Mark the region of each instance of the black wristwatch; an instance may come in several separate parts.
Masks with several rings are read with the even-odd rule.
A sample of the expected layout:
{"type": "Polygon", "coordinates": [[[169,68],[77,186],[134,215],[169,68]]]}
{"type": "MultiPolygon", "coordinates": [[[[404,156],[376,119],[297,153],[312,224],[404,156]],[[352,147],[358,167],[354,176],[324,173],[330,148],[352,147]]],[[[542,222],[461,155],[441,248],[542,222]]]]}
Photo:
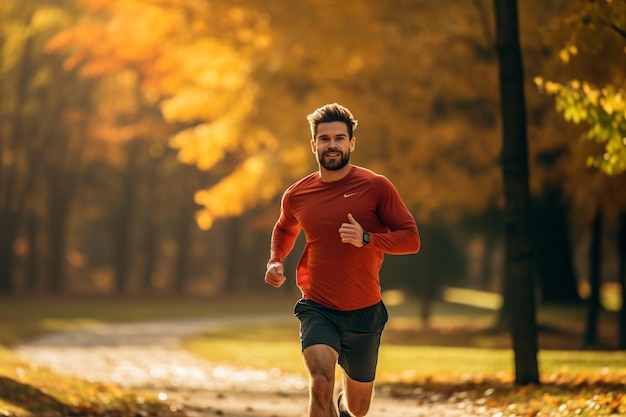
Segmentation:
{"type": "Polygon", "coordinates": [[[365,246],[370,243],[370,236],[368,232],[364,231],[363,234],[363,246],[365,246]]]}

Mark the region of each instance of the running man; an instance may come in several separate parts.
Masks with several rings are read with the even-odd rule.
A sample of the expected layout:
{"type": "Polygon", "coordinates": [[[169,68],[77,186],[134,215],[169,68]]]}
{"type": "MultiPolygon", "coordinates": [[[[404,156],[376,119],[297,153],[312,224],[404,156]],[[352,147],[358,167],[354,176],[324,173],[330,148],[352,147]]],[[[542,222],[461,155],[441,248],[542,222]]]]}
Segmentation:
{"type": "Polygon", "coordinates": [[[384,254],[414,254],[420,249],[420,239],[416,223],[393,185],[386,177],[350,163],[350,154],[355,150],[356,140],[353,134],[358,122],[347,108],[335,103],[319,108],[307,116],[312,134],[311,148],[316,157],[319,169],[289,187],[282,196],[280,216],[273,229],[270,254],[265,279],[268,284],[278,288],[285,282],[283,261],[292,249],[301,229],[305,232],[306,244],[296,272],[296,280],[303,297],[295,304],[294,315],[299,318],[303,360],[310,377],[309,417],[365,416],[371,405],[381,335],[389,316],[382,300],[379,276],[384,254]],[[342,390],[334,401],[335,369],[338,363],[343,371],[342,390]]]}

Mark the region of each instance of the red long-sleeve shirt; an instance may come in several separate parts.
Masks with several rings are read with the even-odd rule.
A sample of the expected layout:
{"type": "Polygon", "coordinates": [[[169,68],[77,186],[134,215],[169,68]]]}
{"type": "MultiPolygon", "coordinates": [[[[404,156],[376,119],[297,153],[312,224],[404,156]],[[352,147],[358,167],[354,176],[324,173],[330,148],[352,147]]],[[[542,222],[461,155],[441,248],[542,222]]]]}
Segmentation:
{"type": "Polygon", "coordinates": [[[305,298],[334,309],[345,311],[360,309],[373,305],[381,300],[379,273],[384,254],[401,254],[416,253],[420,246],[419,234],[414,220],[392,183],[386,178],[362,167],[352,166],[348,175],[337,181],[323,183],[316,172],[304,178],[287,189],[282,199],[280,216],[273,230],[269,263],[282,262],[292,249],[300,230],[305,230],[306,244],[297,268],[297,284],[305,298]],[[361,248],[342,242],[338,231],[342,223],[348,223],[348,212],[370,234],[371,243],[361,248]]]}

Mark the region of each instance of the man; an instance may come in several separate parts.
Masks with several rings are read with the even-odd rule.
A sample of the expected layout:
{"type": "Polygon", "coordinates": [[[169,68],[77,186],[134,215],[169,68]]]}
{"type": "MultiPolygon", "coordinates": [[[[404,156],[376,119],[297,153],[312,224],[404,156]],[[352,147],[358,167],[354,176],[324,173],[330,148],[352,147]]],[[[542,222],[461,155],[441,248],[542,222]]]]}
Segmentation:
{"type": "Polygon", "coordinates": [[[421,245],[416,223],[391,182],[383,176],[350,163],[350,154],[355,148],[356,139],[353,134],[358,122],[347,108],[335,103],[317,109],[307,117],[312,133],[311,147],[320,168],[287,189],[282,198],[280,216],[273,229],[270,256],[264,281],[278,288],[285,282],[283,261],[293,247],[300,230],[305,230],[306,244],[297,268],[297,284],[303,294],[293,313],[299,318],[303,360],[310,376],[309,417],[337,417],[334,398],[335,368],[337,363],[343,368],[343,390],[338,397],[339,417],[366,416],[372,399],[380,338],[388,316],[381,297],[379,274],[384,254],[401,254],[416,253],[421,245]]]}

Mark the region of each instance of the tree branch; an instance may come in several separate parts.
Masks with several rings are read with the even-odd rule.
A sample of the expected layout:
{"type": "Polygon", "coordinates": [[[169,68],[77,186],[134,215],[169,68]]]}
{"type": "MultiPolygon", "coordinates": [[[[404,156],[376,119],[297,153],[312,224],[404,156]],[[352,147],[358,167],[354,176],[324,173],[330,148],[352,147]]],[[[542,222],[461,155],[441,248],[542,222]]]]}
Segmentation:
{"type": "Polygon", "coordinates": [[[616,24],[612,23],[611,22],[610,27],[611,29],[616,32],[624,38],[626,38],[626,31],[618,27],[616,24]]]}

